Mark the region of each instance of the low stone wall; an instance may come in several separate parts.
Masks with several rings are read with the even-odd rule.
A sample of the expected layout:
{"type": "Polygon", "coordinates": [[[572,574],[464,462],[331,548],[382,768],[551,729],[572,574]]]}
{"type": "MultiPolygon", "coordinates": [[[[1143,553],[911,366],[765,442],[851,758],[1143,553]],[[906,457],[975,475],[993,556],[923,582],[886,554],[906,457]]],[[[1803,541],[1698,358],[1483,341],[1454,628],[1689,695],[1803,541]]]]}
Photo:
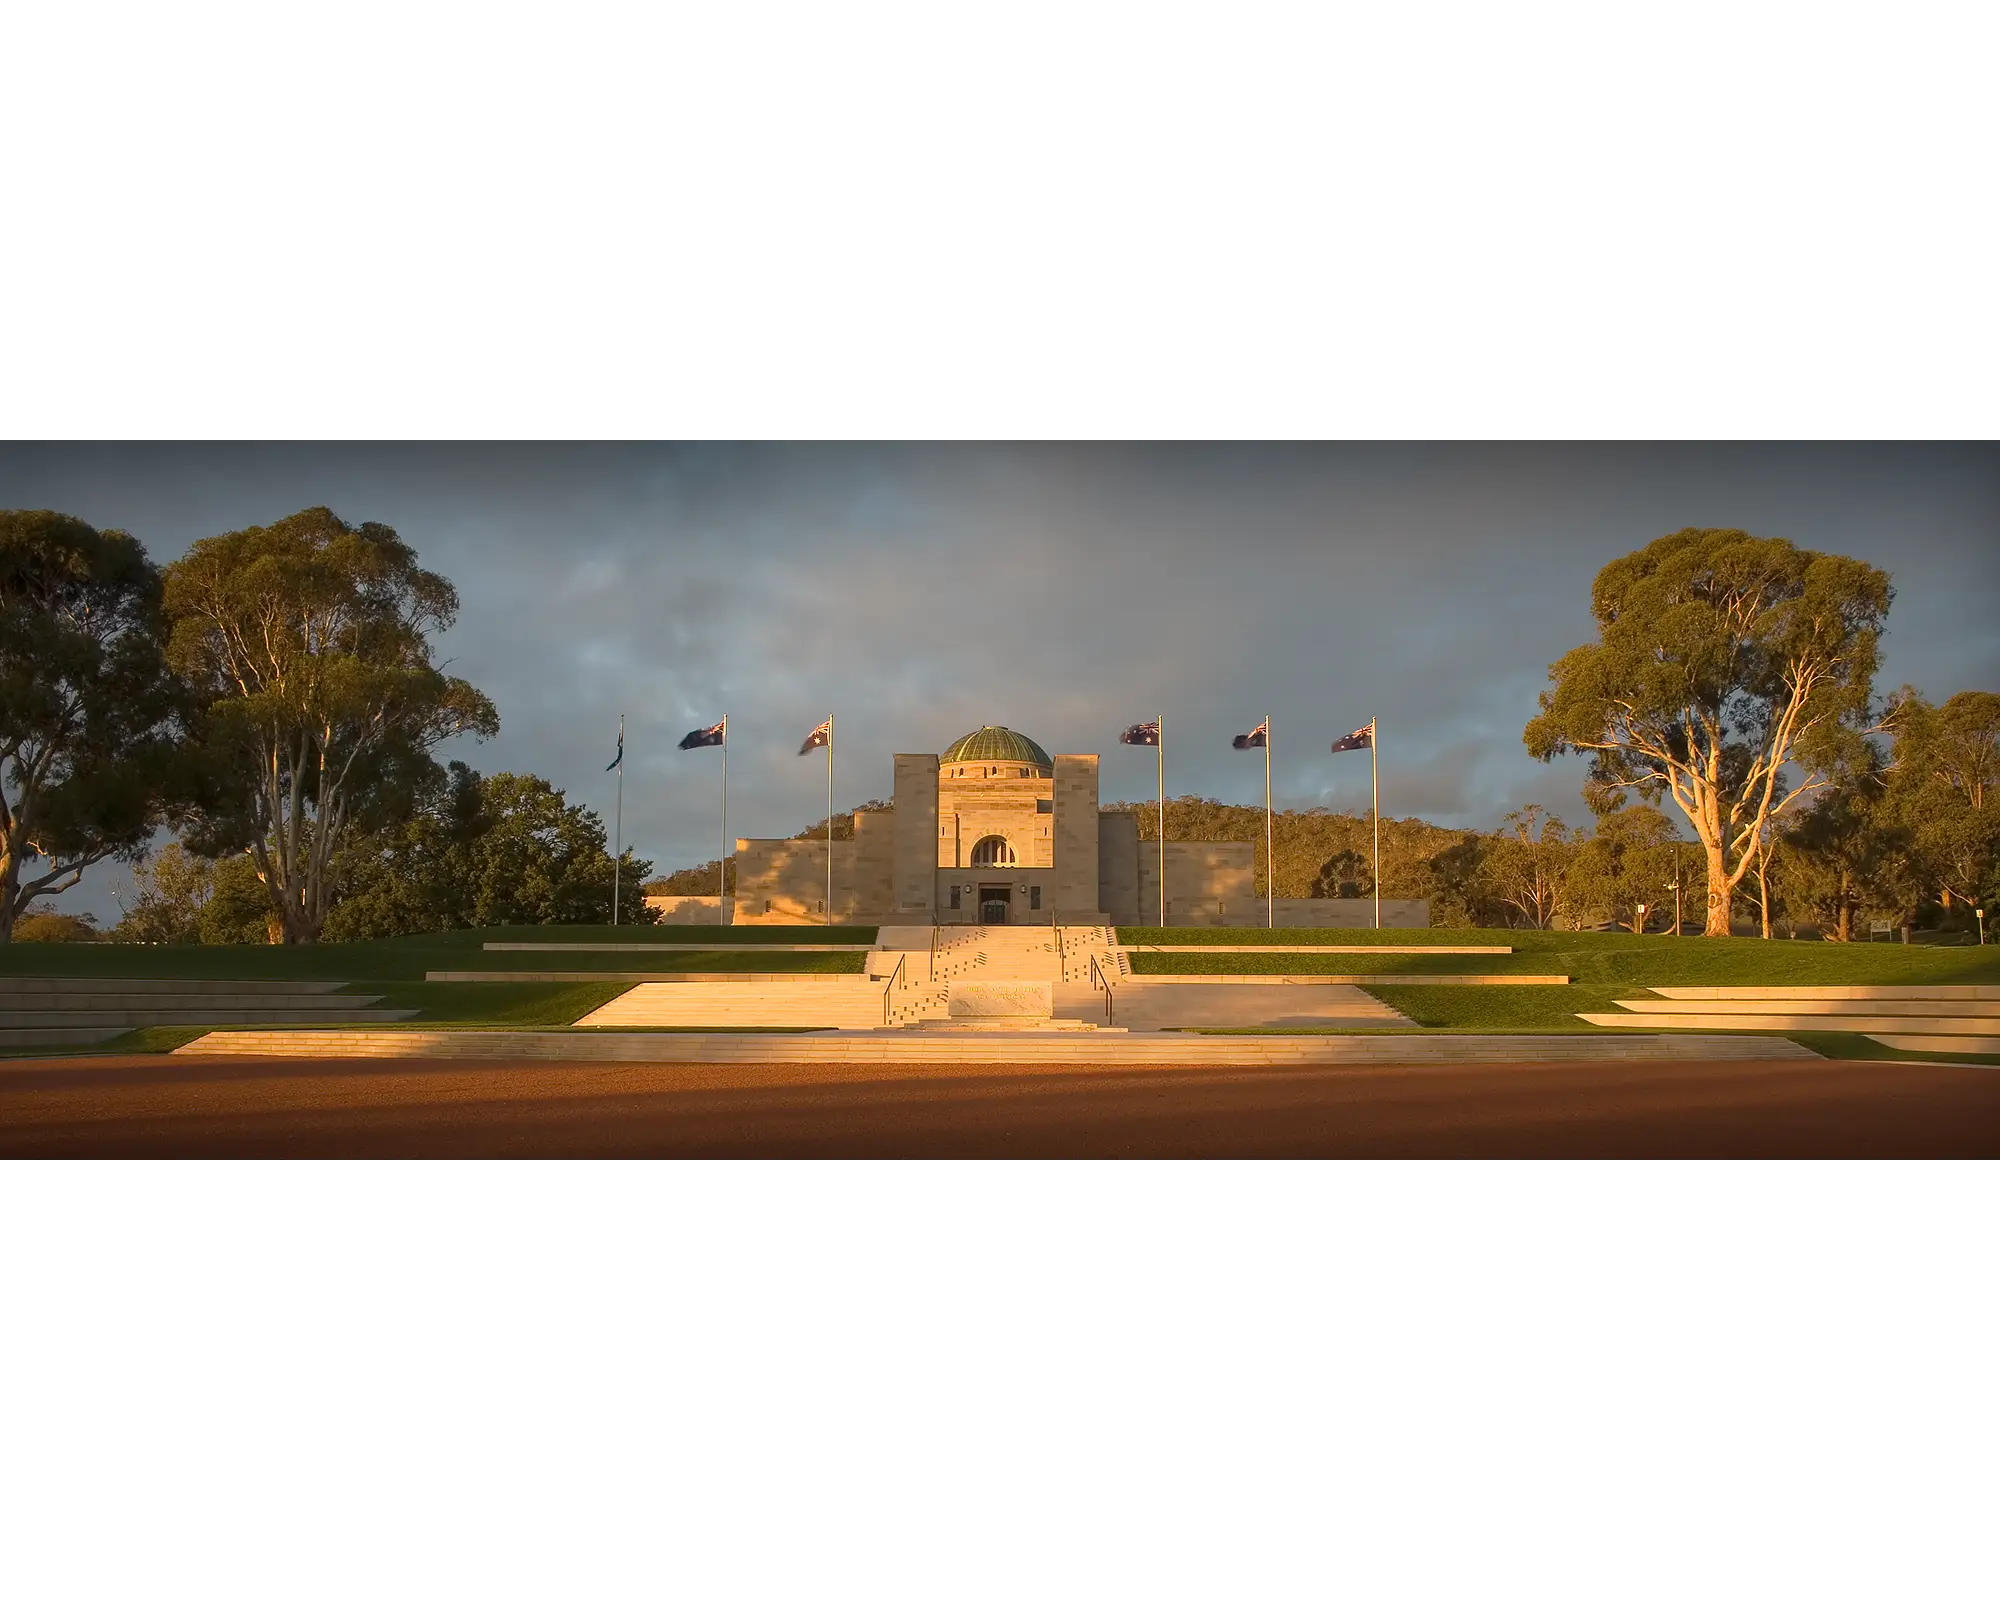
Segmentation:
{"type": "MultiPolygon", "coordinates": [[[[1272,926],[1361,930],[1374,927],[1375,907],[1373,899],[1278,898],[1269,908],[1272,926]]],[[[1263,898],[1238,896],[1218,899],[1176,898],[1170,894],[1168,905],[1169,926],[1263,927],[1267,925],[1267,903],[1263,898]]],[[[1383,900],[1380,907],[1383,928],[1427,928],[1431,925],[1429,900],[1383,900]]],[[[1169,888],[1173,888],[1170,856],[1169,888]]],[[[1144,902],[1140,908],[1143,924],[1144,902]]]]}

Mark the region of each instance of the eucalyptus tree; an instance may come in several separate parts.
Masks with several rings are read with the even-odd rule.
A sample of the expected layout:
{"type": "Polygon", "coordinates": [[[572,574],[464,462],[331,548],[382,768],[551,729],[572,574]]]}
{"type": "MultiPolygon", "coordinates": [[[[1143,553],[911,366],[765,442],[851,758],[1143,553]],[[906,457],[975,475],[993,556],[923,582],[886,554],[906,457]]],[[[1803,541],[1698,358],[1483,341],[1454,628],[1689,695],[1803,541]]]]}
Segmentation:
{"type": "Polygon", "coordinates": [[[138,541],[123,531],[97,529],[75,517],[48,510],[0,510],[0,943],[10,939],[16,920],[30,902],[74,888],[88,868],[107,859],[140,860],[182,777],[180,719],[187,707],[163,654],[160,574],[138,541]]]}
{"type": "Polygon", "coordinates": [[[1909,833],[1913,866],[1948,911],[1954,900],[1975,904],[1991,901],[2000,886],[2000,694],[1975,691],[1959,693],[1935,708],[1908,686],[1893,700],[1889,720],[1894,736],[1892,789],[1900,819],[1909,833]]]}
{"type": "Polygon", "coordinates": [[[379,523],[348,524],[322,506],[273,522],[200,541],[166,571],[165,604],[171,627],[168,655],[204,698],[211,787],[189,844],[207,854],[246,851],[263,882],[286,944],[318,939],[337,886],[334,862],[344,840],[396,811],[401,797],[437,774],[432,750],[455,735],[492,736],[498,719],[490,700],[463,679],[447,675],[434,659],[433,642],[457,618],[457,592],[446,578],[424,569],[394,529],[379,523]]]}
{"type": "Polygon", "coordinates": [[[1884,620],[1893,596],[1888,575],[1863,561],[1801,549],[1784,539],[1758,539],[1741,530],[1686,528],[1606,565],[1593,583],[1591,607],[1600,637],[1557,660],[1523,739],[1539,760],[1575,750],[1593,758],[1588,791],[1599,806],[1632,791],[1656,803],[1669,797],[1688,820],[1704,856],[1707,887],[1706,934],[1727,936],[1732,893],[1756,863],[1768,823],[1824,786],[1832,769],[1864,736],[1884,620]]]}
{"type": "Polygon", "coordinates": [[[1502,827],[1490,838],[1480,867],[1488,893],[1529,926],[1542,930],[1554,926],[1566,902],[1567,878],[1578,846],[1565,822],[1532,803],[1506,815],[1502,827]]]}

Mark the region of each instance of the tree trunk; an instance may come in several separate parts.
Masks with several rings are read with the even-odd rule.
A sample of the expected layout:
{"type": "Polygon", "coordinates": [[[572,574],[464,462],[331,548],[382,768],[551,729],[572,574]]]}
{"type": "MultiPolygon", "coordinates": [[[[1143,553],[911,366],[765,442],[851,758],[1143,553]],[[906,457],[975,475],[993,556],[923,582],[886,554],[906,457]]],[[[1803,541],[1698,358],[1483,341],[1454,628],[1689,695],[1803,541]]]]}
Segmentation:
{"type": "Polygon", "coordinates": [[[1840,876],[1840,894],[1835,937],[1838,942],[1846,943],[1852,941],[1852,908],[1850,892],[1850,877],[1847,869],[1843,866],[1840,876]]]}
{"type": "Polygon", "coordinates": [[[1731,893],[1727,881],[1727,873],[1722,846],[1719,842],[1706,846],[1707,886],[1707,911],[1704,936],[1728,937],[1731,933],[1730,916],[1731,893]]]}
{"type": "Polygon", "coordinates": [[[1761,937],[1768,941],[1771,937],[1767,874],[1767,859],[1760,847],[1757,871],[1759,886],[1761,931],[1761,937]]]}

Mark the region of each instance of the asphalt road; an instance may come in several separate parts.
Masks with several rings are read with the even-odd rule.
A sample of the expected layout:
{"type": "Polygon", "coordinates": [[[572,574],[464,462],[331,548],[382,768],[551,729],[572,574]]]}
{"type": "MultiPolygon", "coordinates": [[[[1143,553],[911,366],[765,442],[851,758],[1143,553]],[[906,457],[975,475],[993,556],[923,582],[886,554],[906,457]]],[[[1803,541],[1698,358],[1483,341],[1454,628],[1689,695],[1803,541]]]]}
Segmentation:
{"type": "Polygon", "coordinates": [[[1826,1061],[1510,1064],[1086,1070],[1048,1066],[848,1067],[434,1061],[180,1061],[151,1057],[0,1064],[0,1157],[1567,1157],[1992,1157],[2000,1154],[2000,1070],[1826,1061]]]}

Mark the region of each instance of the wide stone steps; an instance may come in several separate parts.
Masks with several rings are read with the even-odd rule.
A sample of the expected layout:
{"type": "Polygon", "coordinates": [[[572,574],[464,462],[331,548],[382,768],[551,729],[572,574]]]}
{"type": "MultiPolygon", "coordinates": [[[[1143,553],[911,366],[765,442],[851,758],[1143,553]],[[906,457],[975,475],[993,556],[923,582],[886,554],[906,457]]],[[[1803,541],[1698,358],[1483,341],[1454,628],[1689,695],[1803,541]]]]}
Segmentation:
{"type": "Polygon", "coordinates": [[[1824,1032],[1860,1034],[1899,1049],[2000,1054],[2000,985],[1870,985],[1866,986],[1819,986],[1661,987],[1641,999],[1617,1001],[1619,1012],[1578,1014],[1583,1020],[1605,1029],[1723,1028],[1744,1032],[1824,1032]]]}
{"type": "Polygon", "coordinates": [[[418,1016],[418,1011],[384,1009],[364,1003],[368,997],[355,997],[360,1003],[348,1006],[296,1009],[262,1006],[195,1005],[178,1007],[152,1006],[110,1006],[81,1009],[0,1012],[0,1031],[56,1027],[107,1027],[116,1031],[149,1026],[326,1025],[354,1022],[402,1021],[418,1016]]]}
{"type": "Polygon", "coordinates": [[[227,1010],[266,1013],[278,1021],[294,1015],[308,1021],[317,1016],[342,1014],[370,1008],[382,996],[348,993],[295,995],[185,993],[177,991],[154,993],[121,990],[95,994],[16,994],[0,991],[0,1025],[31,1016],[70,1019],[112,1010],[138,1010],[161,1014],[202,1014],[227,1010]]]}
{"type": "Polygon", "coordinates": [[[341,981],[279,981],[8,976],[0,979],[0,1006],[17,996],[77,995],[91,997],[110,995],[138,995],[154,998],[185,995],[211,999],[242,995],[268,999],[333,995],[345,986],[341,981]]]}
{"type": "Polygon", "coordinates": [[[307,1024],[311,1026],[402,1021],[416,1017],[417,1011],[381,1009],[377,1004],[382,996],[341,992],[337,982],[221,981],[158,979],[0,978],[0,1048],[100,1044],[134,1028],[154,1026],[234,1027],[307,1024]]]}
{"type": "Polygon", "coordinates": [[[86,1026],[65,1026],[61,1027],[0,1027],[0,1048],[20,1048],[38,1046],[79,1046],[101,1043],[117,1037],[128,1030],[122,1027],[86,1026]]]}
{"type": "Polygon", "coordinates": [[[1580,1013],[1576,1015],[1597,1026],[1658,1030],[1664,1028],[1719,1028],[1737,1031],[1876,1033],[1892,1030],[1911,1035],[1994,1035],[1996,1026],[1991,1018],[1917,1017],[1882,1014],[1855,1015],[1796,1009],[1785,1013],[1765,1013],[1719,1008],[1697,1014],[1644,1012],[1580,1013]]]}
{"type": "Polygon", "coordinates": [[[2000,1001],[1980,1001],[1925,999],[1754,999],[1698,1000],[1654,999],[1615,1002],[1620,1008],[1649,1015],[1674,1014],[1705,1016],[1725,1010],[1736,1013],[1777,1015],[1807,1013],[1825,1016],[1851,1015],[1933,1017],[1984,1017],[2000,1020],[2000,1001]]]}
{"type": "Polygon", "coordinates": [[[979,1033],[910,1029],[844,1034],[647,1034],[412,1030],[212,1033],[175,1053],[175,1057],[532,1059],[691,1063],[821,1062],[846,1065],[1035,1062],[1110,1069],[1145,1064],[1216,1067],[1303,1064],[1443,1064],[1473,1062],[1816,1060],[1812,1052],[1785,1039],[1693,1035],[1416,1035],[1202,1036],[1056,1030],[979,1033]]]}
{"type": "Polygon", "coordinates": [[[1675,1000],[1830,999],[1932,999],[1958,1001],[2000,1001],[2000,985],[1829,985],[1819,986],[1654,986],[1652,993],[1675,1000]]]}

